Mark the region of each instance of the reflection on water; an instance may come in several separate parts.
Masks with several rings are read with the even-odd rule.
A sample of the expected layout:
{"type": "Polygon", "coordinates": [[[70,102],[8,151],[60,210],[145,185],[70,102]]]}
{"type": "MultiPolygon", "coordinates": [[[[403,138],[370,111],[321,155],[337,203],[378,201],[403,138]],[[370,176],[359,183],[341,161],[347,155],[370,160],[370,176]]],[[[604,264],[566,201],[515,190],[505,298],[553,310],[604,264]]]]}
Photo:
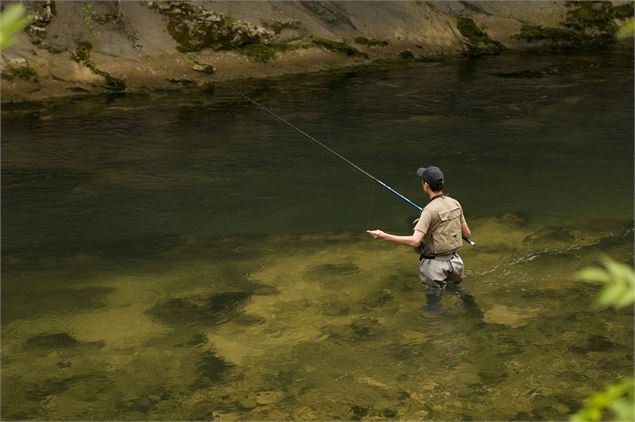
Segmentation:
{"type": "Polygon", "coordinates": [[[623,261],[633,260],[632,60],[609,55],[553,58],[499,58],[480,62],[465,73],[460,64],[374,69],[244,86],[263,102],[414,199],[422,198],[411,170],[430,162],[447,170],[449,187],[465,206],[479,246],[461,251],[466,264],[465,292],[447,292],[441,297],[442,312],[429,313],[417,276],[417,258],[409,249],[371,240],[363,230],[375,226],[406,233],[411,210],[365,180],[232,94],[235,87],[218,88],[212,97],[127,98],[16,109],[3,114],[3,163],[2,412],[6,419],[196,420],[201,419],[334,419],[523,420],[566,419],[589,393],[633,371],[633,311],[598,311],[591,306],[599,288],[572,280],[572,273],[606,254],[623,261]]]}

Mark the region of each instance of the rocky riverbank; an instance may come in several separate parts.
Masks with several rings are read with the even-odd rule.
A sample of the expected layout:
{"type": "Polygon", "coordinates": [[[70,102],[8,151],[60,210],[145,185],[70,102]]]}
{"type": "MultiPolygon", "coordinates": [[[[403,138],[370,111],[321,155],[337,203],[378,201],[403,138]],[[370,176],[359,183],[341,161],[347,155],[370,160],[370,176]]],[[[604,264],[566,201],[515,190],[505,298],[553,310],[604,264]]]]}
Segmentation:
{"type": "Polygon", "coordinates": [[[532,49],[560,50],[605,46],[613,43],[618,29],[633,13],[633,2],[544,2],[522,1],[496,2],[461,1],[352,2],[322,1],[283,2],[147,1],[49,1],[25,2],[34,22],[19,35],[17,44],[2,51],[2,102],[37,101],[55,97],[120,92],[138,92],[158,90],[207,89],[221,81],[246,78],[265,78],[381,62],[439,61],[445,57],[462,55],[476,57],[532,49]]]}

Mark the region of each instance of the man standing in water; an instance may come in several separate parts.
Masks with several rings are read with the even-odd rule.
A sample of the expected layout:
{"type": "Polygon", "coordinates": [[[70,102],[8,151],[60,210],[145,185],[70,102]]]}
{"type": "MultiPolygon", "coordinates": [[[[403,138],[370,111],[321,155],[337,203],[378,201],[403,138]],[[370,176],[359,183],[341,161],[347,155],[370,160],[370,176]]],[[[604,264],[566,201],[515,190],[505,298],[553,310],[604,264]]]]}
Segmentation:
{"type": "Polygon", "coordinates": [[[472,297],[462,292],[458,287],[462,280],[464,269],[464,264],[461,258],[456,252],[462,245],[462,237],[470,238],[471,232],[464,217],[462,207],[458,201],[445,195],[443,191],[444,175],[438,167],[430,166],[423,168],[419,168],[416,173],[422,180],[422,188],[429,196],[430,202],[422,211],[411,236],[400,236],[387,233],[380,230],[370,230],[366,231],[374,238],[387,240],[400,244],[414,247],[420,256],[419,276],[422,284],[426,289],[429,309],[434,312],[441,312],[440,303],[441,292],[447,288],[454,291],[467,303],[475,305],[472,297]]]}

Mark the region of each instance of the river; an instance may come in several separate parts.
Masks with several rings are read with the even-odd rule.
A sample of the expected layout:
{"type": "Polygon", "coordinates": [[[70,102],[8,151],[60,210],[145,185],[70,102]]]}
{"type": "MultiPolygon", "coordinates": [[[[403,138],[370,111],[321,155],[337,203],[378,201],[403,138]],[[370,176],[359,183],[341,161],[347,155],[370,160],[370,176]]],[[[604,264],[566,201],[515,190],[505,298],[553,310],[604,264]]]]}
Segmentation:
{"type": "Polygon", "coordinates": [[[621,262],[633,261],[633,54],[614,52],[550,55],[508,55],[482,59],[365,67],[263,81],[230,82],[196,93],[156,92],[4,106],[2,114],[2,407],[3,419],[100,420],[301,419],[566,420],[592,392],[633,373],[633,310],[598,310],[592,305],[600,287],[576,280],[574,273],[608,255],[621,262]],[[407,248],[371,239],[364,230],[376,228],[409,235],[416,210],[243,98],[253,98],[418,203],[426,204],[415,169],[429,164],[443,168],[447,193],[461,201],[478,246],[460,250],[467,267],[464,287],[474,299],[468,303],[448,292],[443,298],[443,314],[429,314],[417,276],[417,256],[407,248]]]}

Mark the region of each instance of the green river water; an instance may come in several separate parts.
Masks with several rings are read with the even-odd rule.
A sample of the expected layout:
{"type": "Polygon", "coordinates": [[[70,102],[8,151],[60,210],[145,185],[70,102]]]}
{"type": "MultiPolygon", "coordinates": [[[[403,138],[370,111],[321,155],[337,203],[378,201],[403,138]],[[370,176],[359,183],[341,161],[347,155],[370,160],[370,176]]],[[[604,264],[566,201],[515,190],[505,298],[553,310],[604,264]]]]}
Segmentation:
{"type": "Polygon", "coordinates": [[[592,307],[598,286],[576,281],[573,273],[608,255],[621,262],[633,261],[633,54],[609,52],[553,56],[506,56],[481,60],[370,67],[269,81],[227,82],[206,93],[167,92],[4,106],[2,118],[2,418],[52,420],[286,420],[291,419],[566,420],[589,394],[633,373],[633,310],[599,310],[592,307]],[[254,98],[417,202],[426,203],[414,170],[433,163],[446,173],[446,192],[461,201],[478,246],[460,251],[467,267],[464,285],[477,304],[468,307],[454,294],[443,295],[443,315],[429,314],[417,276],[417,257],[409,248],[372,240],[364,230],[376,228],[409,235],[416,210],[245,100],[242,93],[254,98]]]}

